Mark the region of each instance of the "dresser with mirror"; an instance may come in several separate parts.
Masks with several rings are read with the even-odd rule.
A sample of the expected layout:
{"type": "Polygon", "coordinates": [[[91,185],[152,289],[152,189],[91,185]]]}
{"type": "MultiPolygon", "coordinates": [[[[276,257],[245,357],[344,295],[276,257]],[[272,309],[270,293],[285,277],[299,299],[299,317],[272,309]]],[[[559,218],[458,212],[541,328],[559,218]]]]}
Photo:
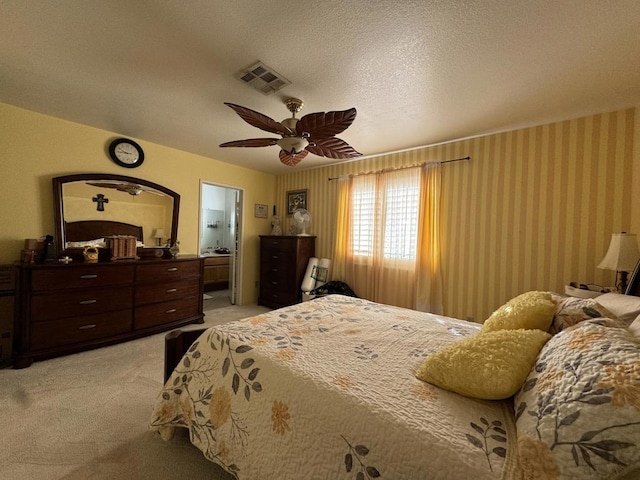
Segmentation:
{"type": "Polygon", "coordinates": [[[203,257],[180,255],[173,257],[168,247],[177,241],[180,195],[165,187],[142,179],[119,175],[91,173],[53,178],[55,233],[53,245],[56,256],[39,263],[20,263],[16,265],[17,279],[17,296],[14,335],[14,367],[19,368],[28,367],[33,361],[117,343],[168,330],[191,323],[203,323],[203,257]],[[135,255],[121,259],[114,256],[112,239],[125,237],[136,241],[135,255]],[[84,255],[87,246],[98,251],[98,262],[90,262],[84,255]]]}

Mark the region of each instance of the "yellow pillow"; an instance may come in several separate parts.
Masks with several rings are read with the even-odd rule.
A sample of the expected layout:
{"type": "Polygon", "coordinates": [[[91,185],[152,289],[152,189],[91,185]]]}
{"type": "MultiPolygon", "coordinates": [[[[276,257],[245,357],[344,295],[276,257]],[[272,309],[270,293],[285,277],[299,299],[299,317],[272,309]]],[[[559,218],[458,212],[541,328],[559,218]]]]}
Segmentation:
{"type": "Polygon", "coordinates": [[[482,332],[510,329],[514,330],[519,329],[536,329],[544,331],[548,331],[556,311],[556,305],[553,301],[549,292],[532,291],[520,295],[512,299],[494,312],[484,323],[482,327],[482,332]]]}
{"type": "Polygon", "coordinates": [[[518,330],[501,330],[483,333],[448,346],[427,358],[418,369],[416,373],[417,378],[447,390],[470,397],[491,400],[505,399],[512,396],[519,390],[526,379],[540,351],[551,335],[540,330],[522,329],[518,330]]]}

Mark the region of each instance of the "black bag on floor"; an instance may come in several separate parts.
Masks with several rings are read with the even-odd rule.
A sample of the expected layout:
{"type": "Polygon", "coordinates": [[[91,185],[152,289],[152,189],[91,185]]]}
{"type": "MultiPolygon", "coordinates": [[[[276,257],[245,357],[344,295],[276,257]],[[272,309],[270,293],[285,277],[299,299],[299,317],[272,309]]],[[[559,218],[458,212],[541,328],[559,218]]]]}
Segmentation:
{"type": "Polygon", "coordinates": [[[308,293],[311,295],[320,295],[339,294],[352,297],[359,298],[355,293],[346,283],[339,281],[330,281],[323,285],[313,289],[308,293]]]}

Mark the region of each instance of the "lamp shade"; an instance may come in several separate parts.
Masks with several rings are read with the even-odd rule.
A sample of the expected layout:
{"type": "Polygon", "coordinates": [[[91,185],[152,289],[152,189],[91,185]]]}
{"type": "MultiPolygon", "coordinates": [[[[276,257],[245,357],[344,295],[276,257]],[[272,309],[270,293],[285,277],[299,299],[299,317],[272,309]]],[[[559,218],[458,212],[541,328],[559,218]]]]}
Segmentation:
{"type": "Polygon", "coordinates": [[[158,228],[154,230],[153,238],[160,239],[165,237],[165,233],[163,228],[158,228]]]}
{"type": "Polygon", "coordinates": [[[633,272],[640,257],[640,251],[638,247],[637,238],[635,234],[624,233],[616,233],[612,234],[611,242],[608,250],[605,256],[598,266],[598,268],[626,272],[633,272]]]}

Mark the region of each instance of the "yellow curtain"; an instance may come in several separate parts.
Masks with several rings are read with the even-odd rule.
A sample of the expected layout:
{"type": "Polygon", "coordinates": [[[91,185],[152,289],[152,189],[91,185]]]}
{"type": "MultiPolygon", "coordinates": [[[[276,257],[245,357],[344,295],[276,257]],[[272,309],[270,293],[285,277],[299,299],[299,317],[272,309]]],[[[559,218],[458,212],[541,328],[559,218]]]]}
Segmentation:
{"type": "Polygon", "coordinates": [[[443,314],[443,304],[441,264],[441,241],[440,237],[441,225],[441,168],[439,163],[427,164],[422,167],[420,196],[420,203],[421,211],[418,232],[418,242],[416,268],[417,276],[415,309],[438,314],[443,314]]]}
{"type": "MultiPolygon", "coordinates": [[[[332,278],[346,282],[360,297],[387,304],[441,313],[442,309],[439,252],[439,218],[440,168],[438,163],[425,166],[339,179],[337,226],[332,278]],[[417,242],[414,258],[385,254],[385,235],[389,234],[386,226],[395,219],[387,219],[388,211],[416,212],[417,217],[417,242]],[[364,234],[371,252],[354,251],[354,218],[359,218],[354,209],[360,209],[365,201],[357,192],[372,192],[372,207],[374,221],[371,231],[364,234]],[[418,207],[410,200],[403,204],[404,198],[392,197],[393,188],[404,191],[419,190],[418,207]],[[393,208],[389,209],[389,202],[393,202],[393,208]]],[[[408,230],[410,223],[396,220],[394,230],[400,238],[410,238],[410,230],[404,231],[405,223],[408,230]]]]}

